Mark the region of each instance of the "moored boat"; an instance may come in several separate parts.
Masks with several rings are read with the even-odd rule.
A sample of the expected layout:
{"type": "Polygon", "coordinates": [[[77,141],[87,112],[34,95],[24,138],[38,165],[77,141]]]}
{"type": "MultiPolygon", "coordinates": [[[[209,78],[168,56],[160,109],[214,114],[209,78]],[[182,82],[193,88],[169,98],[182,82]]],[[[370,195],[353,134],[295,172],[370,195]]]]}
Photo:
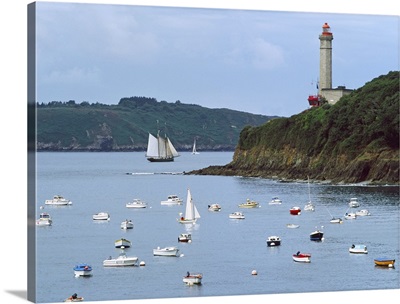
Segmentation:
{"type": "Polygon", "coordinates": [[[130,220],[126,219],[125,221],[121,222],[121,229],[132,229],[134,228],[134,224],[133,224],[132,220],[130,220]]]}
{"type": "Polygon", "coordinates": [[[36,220],[36,225],[39,226],[51,226],[52,224],[52,220],[51,216],[47,213],[42,213],[39,215],[39,219],[36,220]]]}
{"type": "Polygon", "coordinates": [[[333,218],[330,220],[330,223],[337,223],[342,224],[343,222],[344,221],[340,218],[331,217],[333,218]]]}
{"type": "Polygon", "coordinates": [[[134,266],[136,265],[138,261],[138,257],[133,256],[129,257],[126,254],[122,247],[121,246],[121,251],[118,257],[116,258],[112,258],[111,256],[107,259],[103,261],[103,266],[108,267],[119,267],[130,266],[134,266]]]}
{"type": "Polygon", "coordinates": [[[363,209],[359,210],[355,212],[356,216],[369,216],[371,215],[369,211],[366,209],[363,209]]]}
{"type": "Polygon", "coordinates": [[[193,200],[191,193],[189,188],[187,191],[187,198],[184,217],[181,213],[179,219],[177,219],[178,222],[184,224],[194,224],[201,217],[193,200]]]}
{"type": "Polygon", "coordinates": [[[187,233],[183,233],[179,235],[178,238],[178,242],[191,242],[192,239],[191,234],[187,233]]]}
{"type": "Polygon", "coordinates": [[[345,219],[347,220],[356,219],[357,215],[353,212],[348,213],[346,212],[344,216],[345,219]]]}
{"type": "Polygon", "coordinates": [[[351,198],[349,202],[349,207],[351,208],[355,208],[360,207],[360,203],[359,203],[357,198],[351,198]]]}
{"type": "Polygon", "coordinates": [[[181,205],[183,201],[183,200],[178,197],[177,195],[173,194],[167,196],[167,200],[165,200],[161,201],[161,205],[181,205]]]}
{"type": "Polygon", "coordinates": [[[275,196],[276,197],[273,197],[269,203],[269,205],[277,205],[282,204],[282,200],[275,196]]]}
{"type": "Polygon", "coordinates": [[[137,198],[136,198],[134,199],[130,202],[126,203],[126,207],[129,208],[146,208],[148,204],[143,201],[137,198]]]}
{"type": "Polygon", "coordinates": [[[297,253],[292,255],[293,260],[296,262],[300,262],[307,263],[311,262],[311,254],[307,253],[301,253],[299,250],[297,253]]]}
{"type": "Polygon", "coordinates": [[[322,231],[317,229],[317,230],[314,231],[310,233],[310,240],[313,241],[322,241],[323,239],[324,233],[322,231]]]}
{"type": "Polygon", "coordinates": [[[92,274],[92,267],[90,265],[83,263],[84,264],[79,264],[77,265],[73,268],[75,276],[77,277],[80,276],[91,276],[92,274]]]}
{"type": "Polygon", "coordinates": [[[367,246],[360,244],[355,244],[357,245],[351,244],[353,245],[349,248],[349,252],[351,253],[360,254],[366,254],[368,253],[367,246]]]}
{"type": "Polygon", "coordinates": [[[259,207],[259,203],[256,202],[249,199],[247,199],[245,203],[242,203],[238,205],[238,207],[243,208],[254,208],[259,207]]]}
{"type": "Polygon", "coordinates": [[[301,214],[301,208],[297,206],[293,206],[295,207],[292,207],[289,211],[291,215],[297,215],[301,214]]]}
{"type": "Polygon", "coordinates": [[[281,238],[278,236],[269,236],[267,239],[267,246],[271,247],[276,246],[280,246],[281,244],[281,238]]]}
{"type": "Polygon", "coordinates": [[[382,257],[380,258],[375,258],[374,261],[375,265],[377,266],[394,267],[395,261],[396,260],[392,258],[382,257]]]}
{"type": "Polygon", "coordinates": [[[208,205],[208,210],[211,211],[219,211],[221,210],[221,206],[217,203],[213,203],[215,204],[208,205]]]}
{"type": "Polygon", "coordinates": [[[115,248],[129,248],[131,245],[131,241],[128,240],[124,238],[122,238],[115,241],[115,248]]]}
{"type": "Polygon", "coordinates": [[[166,247],[162,248],[158,247],[154,249],[153,250],[153,255],[156,256],[171,256],[175,257],[178,256],[179,252],[179,248],[172,246],[168,247],[166,247]]]}
{"type": "Polygon", "coordinates": [[[72,205],[72,202],[69,200],[64,198],[63,196],[59,195],[55,195],[54,194],[53,199],[47,200],[45,200],[45,205],[54,205],[59,206],[68,205],[72,205]]]}
{"type": "Polygon", "coordinates": [[[190,274],[192,273],[187,272],[187,275],[183,277],[183,282],[189,285],[197,284],[201,284],[203,276],[201,273],[196,273],[190,274]]]}
{"type": "Polygon", "coordinates": [[[106,212],[98,212],[100,213],[95,214],[92,216],[93,220],[101,220],[99,221],[108,220],[110,219],[110,215],[106,212]]]}
{"type": "Polygon", "coordinates": [[[296,224],[291,224],[293,223],[285,225],[288,227],[286,228],[294,229],[295,228],[299,228],[300,225],[296,224]]]}
{"type": "Polygon", "coordinates": [[[230,214],[229,213],[229,218],[232,219],[245,219],[245,217],[243,213],[241,212],[234,212],[230,214]]]}

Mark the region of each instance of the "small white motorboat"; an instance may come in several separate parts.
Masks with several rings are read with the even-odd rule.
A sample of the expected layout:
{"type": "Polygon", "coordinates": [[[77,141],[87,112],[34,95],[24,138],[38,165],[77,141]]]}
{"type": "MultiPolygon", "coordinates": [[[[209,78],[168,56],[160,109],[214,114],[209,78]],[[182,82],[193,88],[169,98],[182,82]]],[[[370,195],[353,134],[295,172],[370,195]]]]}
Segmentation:
{"type": "Polygon", "coordinates": [[[273,197],[271,201],[270,200],[269,205],[277,205],[282,204],[282,200],[277,197],[273,197]]]}
{"type": "Polygon", "coordinates": [[[92,267],[90,265],[86,264],[78,264],[73,268],[75,276],[77,277],[82,276],[92,276],[92,267]]]}
{"type": "Polygon", "coordinates": [[[353,212],[349,213],[346,212],[344,216],[345,219],[347,220],[356,219],[357,215],[353,212]]]}
{"type": "Polygon", "coordinates": [[[134,228],[134,224],[133,224],[132,220],[130,220],[126,219],[125,221],[121,222],[121,229],[125,229],[125,230],[129,229],[133,229],[134,228]]]}
{"type": "Polygon", "coordinates": [[[351,244],[353,245],[349,248],[349,252],[351,253],[362,254],[366,254],[368,253],[367,246],[360,244],[355,244],[357,245],[351,244]]]}
{"type": "Polygon", "coordinates": [[[363,209],[359,210],[355,212],[356,216],[369,216],[371,215],[369,211],[366,209],[363,209]]]}
{"type": "Polygon", "coordinates": [[[315,206],[311,201],[307,203],[306,203],[304,207],[304,210],[307,211],[315,211],[315,206]]]}
{"type": "Polygon", "coordinates": [[[295,262],[310,263],[311,261],[311,254],[307,253],[300,253],[300,251],[296,252],[298,253],[292,255],[292,257],[295,262]]]}
{"type": "Polygon", "coordinates": [[[289,224],[285,225],[288,226],[286,227],[292,229],[299,228],[300,225],[296,224],[289,224]]]}
{"type": "Polygon", "coordinates": [[[95,214],[92,216],[93,220],[108,220],[110,219],[110,215],[106,212],[100,212],[96,214],[95,214]]]}
{"type": "Polygon", "coordinates": [[[189,285],[197,284],[201,284],[203,276],[201,273],[192,273],[187,272],[186,276],[183,277],[183,282],[189,285]]]}
{"type": "Polygon", "coordinates": [[[136,265],[138,261],[138,257],[133,256],[129,257],[126,254],[122,247],[121,246],[121,251],[118,257],[116,258],[112,258],[111,256],[107,259],[103,261],[103,266],[110,267],[117,267],[130,266],[134,266],[136,265]]]}
{"type": "Polygon", "coordinates": [[[191,234],[187,233],[183,233],[179,235],[178,238],[178,242],[191,242],[192,239],[191,234]]]}
{"type": "Polygon", "coordinates": [[[122,238],[115,241],[115,247],[118,248],[129,248],[131,246],[131,242],[128,240],[124,238],[122,238]]]}
{"type": "Polygon", "coordinates": [[[331,217],[333,218],[330,220],[330,223],[335,223],[342,224],[343,222],[344,221],[340,218],[331,217]]]}
{"type": "Polygon", "coordinates": [[[153,250],[153,255],[156,256],[165,256],[174,257],[178,256],[179,250],[177,247],[171,246],[170,247],[166,247],[162,248],[158,247],[154,249],[153,250]]]}
{"type": "Polygon", "coordinates": [[[183,202],[184,201],[177,196],[178,195],[173,194],[172,195],[168,195],[167,200],[161,201],[161,205],[181,205],[183,202]]]}
{"type": "Polygon", "coordinates": [[[241,212],[234,212],[230,214],[229,213],[229,218],[232,219],[245,219],[245,217],[243,213],[241,212]]]}
{"type": "Polygon", "coordinates": [[[247,198],[245,203],[242,203],[237,206],[240,208],[254,208],[259,207],[259,203],[256,202],[252,200],[248,199],[247,198]]]}
{"type": "Polygon", "coordinates": [[[129,208],[145,208],[147,207],[147,203],[141,200],[141,199],[136,198],[134,199],[133,200],[133,201],[126,203],[126,207],[129,208]]]}
{"type": "Polygon", "coordinates": [[[280,246],[281,244],[281,238],[278,236],[269,236],[267,239],[267,246],[271,247],[276,246],[280,246]]]}
{"type": "Polygon", "coordinates": [[[36,220],[36,225],[39,226],[51,226],[52,224],[52,220],[51,216],[47,213],[42,213],[39,215],[39,219],[36,220]]]}
{"type": "Polygon", "coordinates": [[[213,203],[215,204],[208,205],[208,210],[211,211],[219,211],[221,210],[221,206],[217,203],[213,203]]]}
{"type": "Polygon", "coordinates": [[[357,198],[351,198],[349,203],[349,207],[352,208],[356,208],[360,207],[360,203],[359,203],[357,198]]]}
{"type": "Polygon", "coordinates": [[[68,205],[72,205],[72,202],[69,200],[64,198],[64,197],[60,195],[56,195],[52,197],[54,198],[53,199],[47,200],[45,200],[45,205],[55,205],[59,206],[68,205]]]}

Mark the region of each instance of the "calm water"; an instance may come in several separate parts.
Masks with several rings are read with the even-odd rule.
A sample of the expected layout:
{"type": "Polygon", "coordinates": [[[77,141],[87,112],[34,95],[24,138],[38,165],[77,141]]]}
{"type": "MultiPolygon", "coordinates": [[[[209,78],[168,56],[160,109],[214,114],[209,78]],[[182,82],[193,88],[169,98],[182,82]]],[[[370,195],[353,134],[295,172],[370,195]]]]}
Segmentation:
{"type": "Polygon", "coordinates": [[[202,176],[188,176],[176,173],[231,162],[233,152],[204,152],[198,155],[184,153],[172,163],[149,163],[142,153],[39,153],[37,159],[37,216],[44,210],[53,217],[53,225],[49,227],[37,227],[37,302],[59,302],[75,292],[84,297],[86,301],[212,296],[264,294],[399,288],[399,187],[338,186],[311,184],[311,196],[316,206],[315,212],[303,212],[298,216],[289,215],[289,208],[296,205],[302,207],[308,200],[308,183],[281,183],[269,180],[253,178],[202,176]],[[184,212],[184,206],[164,206],[159,203],[170,194],[176,194],[184,200],[189,187],[201,216],[196,225],[183,225],[175,221],[180,212],[184,212]],[[132,247],[126,250],[128,255],[134,255],[146,263],[146,267],[104,268],[101,262],[110,256],[118,256],[119,250],[114,248],[114,241],[122,237],[132,241],[132,247]],[[329,224],[330,214],[341,217],[346,212],[350,197],[358,197],[362,208],[370,210],[371,216],[348,220],[341,224],[329,224]],[[179,246],[182,257],[154,257],[151,250],[159,246],[179,246]],[[74,205],[61,207],[47,206],[42,210],[38,207],[56,194],[60,194],[72,201],[74,205]],[[204,273],[203,284],[199,286],[186,286],[181,279],[187,271],[204,273]],[[79,263],[90,263],[93,268],[93,276],[88,278],[74,278],[73,267],[79,263]],[[373,259],[380,256],[394,257],[396,261],[396,268],[382,268],[374,266],[373,259]],[[299,251],[312,253],[312,263],[293,263],[291,255],[299,251]],[[368,246],[369,253],[364,255],[350,255],[347,249],[356,242],[368,246]],[[124,205],[134,198],[140,198],[148,203],[147,209],[128,209],[124,205]],[[310,242],[309,233],[322,225],[326,238],[321,242],[310,242]],[[261,203],[258,209],[240,209],[236,206],[249,198],[261,203]],[[108,212],[112,220],[103,223],[93,222],[92,215],[102,211],[108,212]],[[267,247],[266,238],[270,235],[278,235],[283,239],[280,247],[267,247]],[[193,243],[177,243],[177,236],[183,232],[191,232],[193,243]],[[120,222],[126,219],[133,219],[135,229],[127,231],[120,230],[120,222]],[[246,220],[233,220],[228,218],[229,212],[244,211],[246,220]],[[206,205],[218,202],[222,207],[221,212],[209,212],[206,205]],[[273,196],[279,196],[284,202],[280,205],[267,205],[273,196]],[[288,222],[301,225],[298,229],[287,229],[288,222]],[[257,270],[258,276],[251,276],[252,270],[257,270]]]}

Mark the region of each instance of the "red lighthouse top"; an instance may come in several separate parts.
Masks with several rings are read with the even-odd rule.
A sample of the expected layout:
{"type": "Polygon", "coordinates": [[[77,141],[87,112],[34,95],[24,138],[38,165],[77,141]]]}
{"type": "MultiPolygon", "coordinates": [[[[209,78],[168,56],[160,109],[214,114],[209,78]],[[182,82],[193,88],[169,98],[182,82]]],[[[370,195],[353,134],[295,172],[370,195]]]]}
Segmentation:
{"type": "Polygon", "coordinates": [[[333,34],[330,31],[330,25],[329,27],[328,23],[324,23],[324,25],[322,27],[322,35],[327,35],[329,36],[333,34]]]}

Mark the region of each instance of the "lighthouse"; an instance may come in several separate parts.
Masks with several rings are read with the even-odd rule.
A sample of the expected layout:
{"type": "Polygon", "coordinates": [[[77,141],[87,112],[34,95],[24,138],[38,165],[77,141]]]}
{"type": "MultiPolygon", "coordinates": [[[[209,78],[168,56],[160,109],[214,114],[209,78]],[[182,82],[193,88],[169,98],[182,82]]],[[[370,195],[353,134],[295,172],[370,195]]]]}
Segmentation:
{"type": "Polygon", "coordinates": [[[319,36],[320,44],[320,66],[319,77],[318,94],[314,95],[309,95],[308,100],[310,107],[317,107],[325,103],[334,104],[342,97],[351,93],[354,90],[348,89],[344,86],[339,86],[336,88],[332,88],[332,44],[333,36],[330,27],[328,23],[324,23],[322,27],[322,32],[319,36]]]}
{"type": "Polygon", "coordinates": [[[332,89],[332,44],[333,36],[328,23],[324,23],[322,27],[322,32],[319,36],[320,44],[320,65],[319,88],[319,93],[320,95],[323,89],[332,89]]]}

